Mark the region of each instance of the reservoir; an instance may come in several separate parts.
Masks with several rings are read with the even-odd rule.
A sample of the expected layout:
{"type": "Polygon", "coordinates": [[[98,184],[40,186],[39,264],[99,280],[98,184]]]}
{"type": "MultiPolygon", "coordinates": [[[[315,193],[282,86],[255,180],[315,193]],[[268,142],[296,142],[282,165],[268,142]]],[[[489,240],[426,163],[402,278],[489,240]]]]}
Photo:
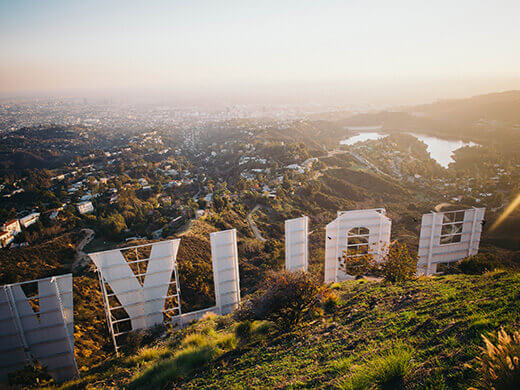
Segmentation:
{"type": "MultiPolygon", "coordinates": [[[[453,140],[443,139],[438,137],[415,133],[406,133],[415,137],[427,145],[427,150],[431,157],[446,169],[453,160],[453,152],[458,149],[465,146],[475,146],[479,145],[472,142],[467,142],[460,140],[453,140]]],[[[347,139],[340,141],[340,145],[354,145],[355,143],[362,142],[369,140],[375,140],[383,138],[389,135],[384,133],[375,131],[362,131],[358,134],[347,138],[347,139]]]]}

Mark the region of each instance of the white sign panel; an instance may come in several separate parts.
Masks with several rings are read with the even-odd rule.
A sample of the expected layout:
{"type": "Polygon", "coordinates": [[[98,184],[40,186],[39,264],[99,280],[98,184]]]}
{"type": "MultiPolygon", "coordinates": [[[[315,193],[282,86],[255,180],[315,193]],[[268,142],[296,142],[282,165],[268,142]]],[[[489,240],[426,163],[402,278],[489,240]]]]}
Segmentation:
{"type": "Polygon", "coordinates": [[[215,289],[216,305],[222,315],[229,313],[239,306],[240,300],[239,271],[236,231],[235,229],[228,230],[210,233],[212,259],[215,289]]]}
{"type": "Polygon", "coordinates": [[[59,276],[20,283],[6,285],[0,288],[0,380],[6,383],[9,373],[21,369],[28,364],[32,364],[36,361],[46,368],[55,380],[59,382],[79,376],[74,354],[73,300],[72,289],[72,274],[59,276]]]}
{"type": "Polygon", "coordinates": [[[482,225],[486,208],[472,208],[472,209],[442,212],[434,212],[423,215],[422,220],[418,253],[419,258],[417,268],[417,275],[430,275],[436,273],[437,269],[437,264],[453,262],[478,253],[479,244],[482,230],[482,225]]]}
{"type": "Polygon", "coordinates": [[[290,271],[301,271],[306,272],[308,267],[308,217],[304,216],[302,217],[285,221],[285,257],[286,269],[290,271]]]}
{"type": "Polygon", "coordinates": [[[118,337],[130,331],[149,328],[155,325],[162,323],[169,314],[177,315],[181,314],[180,305],[180,294],[178,280],[176,260],[180,239],[171,240],[101,252],[89,254],[98,270],[107,316],[116,350],[118,349],[118,337]]]}
{"type": "Polygon", "coordinates": [[[338,217],[326,226],[325,249],[325,262],[324,279],[325,283],[330,283],[349,279],[351,277],[342,269],[340,260],[346,252],[349,257],[365,256],[369,255],[379,262],[387,252],[390,244],[391,221],[386,215],[385,209],[376,209],[358,210],[338,212],[338,217]]]}

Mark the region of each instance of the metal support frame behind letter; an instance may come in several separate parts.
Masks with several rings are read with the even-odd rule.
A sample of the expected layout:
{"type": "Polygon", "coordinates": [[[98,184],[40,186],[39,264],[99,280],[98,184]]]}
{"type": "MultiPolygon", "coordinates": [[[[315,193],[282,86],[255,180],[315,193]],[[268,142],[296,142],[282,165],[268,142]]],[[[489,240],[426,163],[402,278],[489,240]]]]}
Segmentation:
{"type": "Polygon", "coordinates": [[[479,244],[482,230],[482,225],[486,208],[473,208],[471,209],[441,212],[433,212],[423,215],[419,242],[417,272],[418,275],[431,275],[437,272],[437,264],[453,262],[478,253],[479,244]],[[450,220],[450,215],[456,216],[464,214],[458,221],[454,216],[450,220]],[[457,239],[450,243],[449,237],[454,237],[457,239]],[[442,240],[449,241],[442,244],[442,240]]]}
{"type": "Polygon", "coordinates": [[[120,347],[118,341],[119,337],[132,331],[149,328],[153,326],[164,322],[164,315],[181,315],[180,294],[176,260],[180,239],[176,239],[88,254],[97,268],[110,332],[117,353],[120,347]],[[140,259],[137,253],[145,247],[151,247],[149,258],[140,259]],[[135,251],[136,260],[127,261],[122,252],[135,251]],[[146,272],[137,274],[132,270],[131,265],[140,270],[140,264],[147,263],[146,272]],[[167,299],[172,301],[171,307],[166,309],[165,306],[167,299]],[[172,287],[172,293],[168,293],[172,287]]]}
{"type": "Polygon", "coordinates": [[[391,221],[386,215],[386,210],[383,208],[375,209],[344,211],[338,212],[338,217],[326,226],[325,245],[325,259],[324,282],[329,283],[350,279],[353,278],[340,267],[340,259],[345,251],[349,248],[349,238],[362,237],[367,240],[367,244],[362,244],[368,247],[367,254],[372,256],[375,260],[379,262],[387,252],[389,248],[391,229],[391,221]],[[349,235],[350,229],[361,228],[367,229],[370,233],[356,236],[349,235]]]}
{"type": "Polygon", "coordinates": [[[72,289],[72,273],[48,278],[6,285],[0,289],[0,381],[6,381],[8,373],[21,369],[27,364],[33,364],[35,360],[46,367],[54,379],[59,382],[79,376],[74,354],[73,300],[72,289]],[[30,287],[29,284],[36,284],[35,295],[27,297],[22,287],[30,287]]]}

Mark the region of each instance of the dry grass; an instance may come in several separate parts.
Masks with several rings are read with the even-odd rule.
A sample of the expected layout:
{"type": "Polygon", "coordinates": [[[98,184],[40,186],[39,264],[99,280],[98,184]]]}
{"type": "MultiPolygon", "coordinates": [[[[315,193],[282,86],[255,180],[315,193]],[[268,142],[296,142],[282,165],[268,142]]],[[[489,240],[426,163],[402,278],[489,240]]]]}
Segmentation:
{"type": "Polygon", "coordinates": [[[520,388],[520,333],[517,331],[510,335],[503,329],[498,331],[495,343],[485,336],[483,338],[485,345],[482,349],[483,354],[478,359],[480,366],[478,383],[476,389],[490,389],[497,390],[516,389],[520,388]]]}

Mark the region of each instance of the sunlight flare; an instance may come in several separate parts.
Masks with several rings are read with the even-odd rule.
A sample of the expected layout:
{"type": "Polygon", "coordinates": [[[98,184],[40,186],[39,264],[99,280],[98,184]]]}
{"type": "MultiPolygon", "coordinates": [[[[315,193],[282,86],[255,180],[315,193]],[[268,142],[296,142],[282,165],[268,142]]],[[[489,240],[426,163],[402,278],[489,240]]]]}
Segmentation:
{"type": "Polygon", "coordinates": [[[491,227],[489,231],[493,231],[514,211],[519,205],[520,207],[520,194],[517,195],[517,196],[509,205],[494,223],[491,227]]]}

